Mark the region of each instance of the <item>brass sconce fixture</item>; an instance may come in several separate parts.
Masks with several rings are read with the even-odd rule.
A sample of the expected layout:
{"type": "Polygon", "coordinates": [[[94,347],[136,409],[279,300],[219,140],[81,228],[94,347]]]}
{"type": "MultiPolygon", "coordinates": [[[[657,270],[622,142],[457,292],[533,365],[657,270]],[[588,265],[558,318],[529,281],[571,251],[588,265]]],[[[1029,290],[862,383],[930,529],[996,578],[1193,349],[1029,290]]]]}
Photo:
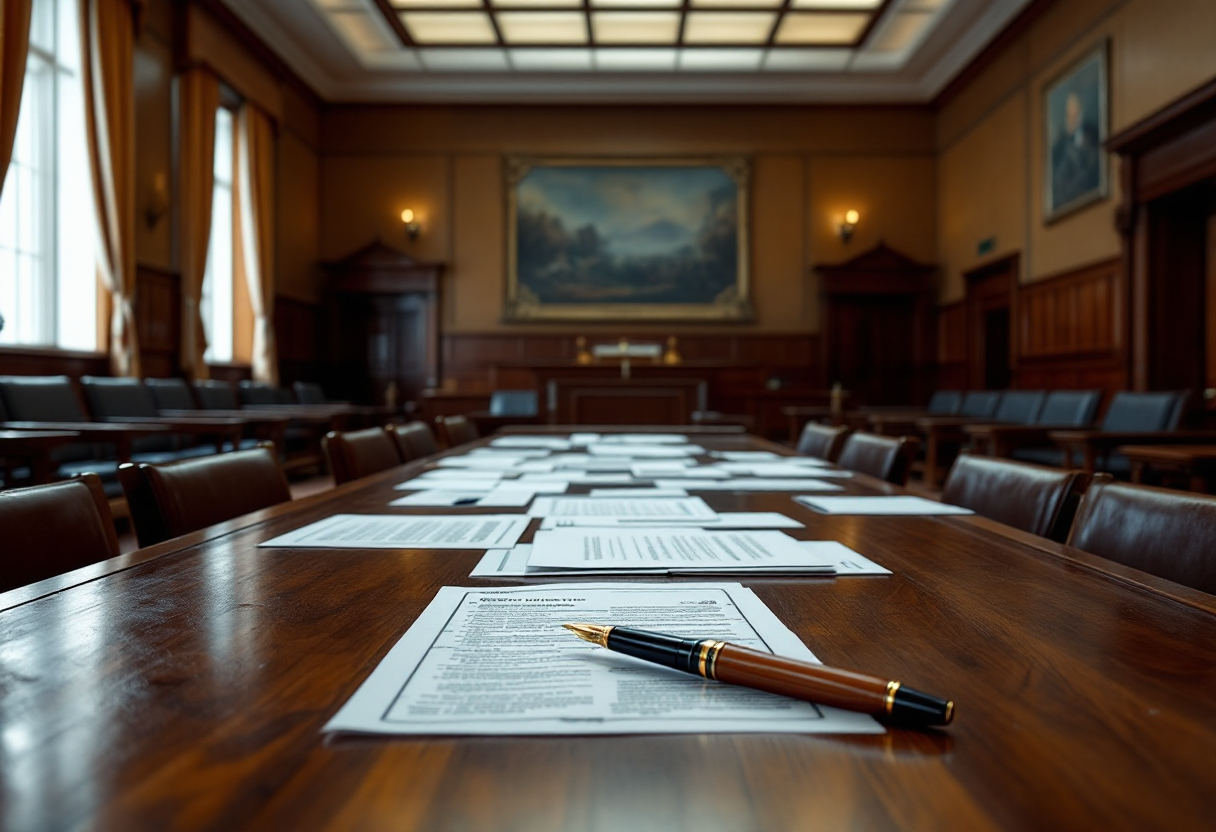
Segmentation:
{"type": "Polygon", "coordinates": [[[412,209],[406,208],[401,212],[401,219],[405,226],[409,238],[411,242],[416,240],[420,231],[420,224],[416,217],[415,213],[412,209]]]}
{"type": "Polygon", "coordinates": [[[145,210],[145,219],[149,229],[154,228],[157,224],[168,212],[170,205],[170,201],[166,176],[162,173],[158,173],[153,176],[149,192],[147,204],[145,210]]]}
{"type": "Polygon", "coordinates": [[[852,209],[845,211],[844,220],[839,226],[839,234],[841,239],[844,244],[848,244],[850,241],[856,226],[860,218],[858,211],[852,209]]]}

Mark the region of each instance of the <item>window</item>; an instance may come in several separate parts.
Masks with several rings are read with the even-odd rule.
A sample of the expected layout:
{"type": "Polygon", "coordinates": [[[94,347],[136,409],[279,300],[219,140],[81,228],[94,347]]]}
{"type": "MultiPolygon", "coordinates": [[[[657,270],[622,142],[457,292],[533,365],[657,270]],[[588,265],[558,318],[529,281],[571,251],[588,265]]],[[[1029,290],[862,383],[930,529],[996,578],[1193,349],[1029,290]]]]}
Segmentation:
{"type": "Polygon", "coordinates": [[[80,72],[80,51],[76,0],[33,0],[29,54],[13,155],[0,198],[0,314],[5,318],[0,344],[58,347],[92,351],[97,349],[97,308],[98,286],[94,249],[96,232],[80,72]]]}
{"type": "Polygon", "coordinates": [[[231,110],[223,107],[217,109],[211,227],[208,253],[200,303],[200,308],[208,344],[204,359],[209,363],[231,362],[233,358],[234,328],[234,280],[235,276],[233,235],[234,209],[234,179],[235,120],[231,110]]]}

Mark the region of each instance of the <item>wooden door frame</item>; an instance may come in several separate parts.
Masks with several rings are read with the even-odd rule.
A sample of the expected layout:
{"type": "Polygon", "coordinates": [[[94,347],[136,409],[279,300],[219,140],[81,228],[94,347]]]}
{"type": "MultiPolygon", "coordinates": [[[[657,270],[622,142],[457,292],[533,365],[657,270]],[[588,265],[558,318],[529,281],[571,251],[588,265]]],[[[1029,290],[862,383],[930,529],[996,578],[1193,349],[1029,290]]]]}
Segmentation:
{"type": "Polygon", "coordinates": [[[982,305],[986,294],[980,292],[979,286],[992,278],[1007,274],[1008,282],[1003,291],[991,296],[1007,296],[1010,319],[1009,336],[1009,356],[1011,380],[1016,377],[1018,346],[1017,300],[1020,270],[1021,252],[1015,252],[964,272],[966,291],[964,302],[967,345],[967,378],[970,389],[985,389],[986,358],[984,351],[982,314],[990,309],[1000,308],[1001,304],[989,306],[982,305]]]}

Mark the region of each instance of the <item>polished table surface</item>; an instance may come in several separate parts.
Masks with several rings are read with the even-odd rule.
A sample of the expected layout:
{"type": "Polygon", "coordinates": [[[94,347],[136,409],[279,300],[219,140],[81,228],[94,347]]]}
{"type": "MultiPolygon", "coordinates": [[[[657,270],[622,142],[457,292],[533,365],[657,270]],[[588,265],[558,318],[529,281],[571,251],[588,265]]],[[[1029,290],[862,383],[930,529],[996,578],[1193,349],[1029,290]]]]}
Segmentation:
{"type": "MultiPolygon", "coordinates": [[[[975,517],[827,517],[803,509],[785,493],[704,493],[717,509],[781,511],[807,523],[794,537],[838,539],[894,571],[893,577],[743,579],[824,662],[890,676],[957,701],[957,718],[947,731],[890,731],[884,736],[715,735],[542,738],[373,738],[325,736],[320,731],[443,585],[505,585],[466,577],[481,553],[444,551],[351,551],[256,549],[256,543],[336,512],[385,512],[392,487],[427,464],[417,463],[0,596],[0,827],[7,829],[397,829],[524,830],[997,829],[1210,829],[1216,804],[1216,606],[1209,597],[975,517]]],[[[748,436],[704,435],[695,441],[719,449],[777,448],[748,436]]],[[[849,482],[849,493],[896,493],[896,489],[860,476],[849,482]]]]}

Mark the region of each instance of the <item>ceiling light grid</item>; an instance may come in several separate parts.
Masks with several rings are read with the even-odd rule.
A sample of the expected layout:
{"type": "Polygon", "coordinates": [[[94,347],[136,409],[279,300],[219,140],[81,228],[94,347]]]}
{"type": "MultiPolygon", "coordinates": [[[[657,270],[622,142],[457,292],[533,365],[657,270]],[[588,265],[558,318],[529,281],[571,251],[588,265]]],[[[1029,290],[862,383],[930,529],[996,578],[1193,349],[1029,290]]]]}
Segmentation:
{"type": "Polygon", "coordinates": [[[590,48],[651,49],[803,48],[812,47],[858,48],[864,43],[893,0],[374,0],[404,46],[432,49],[456,48],[519,49],[586,49],[590,48]]]}

